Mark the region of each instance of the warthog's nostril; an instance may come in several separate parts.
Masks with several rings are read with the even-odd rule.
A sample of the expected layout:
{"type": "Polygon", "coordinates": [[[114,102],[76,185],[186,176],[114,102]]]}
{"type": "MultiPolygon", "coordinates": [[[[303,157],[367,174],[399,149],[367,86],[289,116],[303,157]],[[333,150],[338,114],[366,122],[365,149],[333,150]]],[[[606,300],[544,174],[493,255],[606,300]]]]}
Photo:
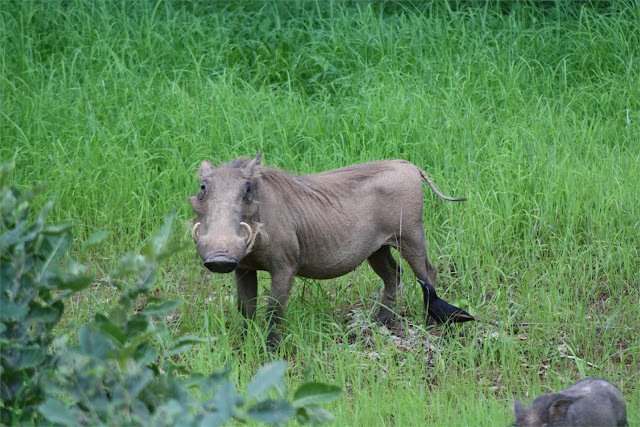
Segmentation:
{"type": "Polygon", "coordinates": [[[217,273],[228,273],[233,271],[237,267],[238,263],[230,254],[224,253],[218,253],[206,259],[204,263],[205,267],[211,271],[217,273]]]}

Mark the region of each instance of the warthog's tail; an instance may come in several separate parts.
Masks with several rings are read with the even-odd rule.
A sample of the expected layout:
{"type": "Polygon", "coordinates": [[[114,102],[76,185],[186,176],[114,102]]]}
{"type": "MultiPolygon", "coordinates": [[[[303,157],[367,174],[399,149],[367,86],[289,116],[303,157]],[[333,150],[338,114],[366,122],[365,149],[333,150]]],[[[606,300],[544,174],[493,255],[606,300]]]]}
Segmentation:
{"type": "Polygon", "coordinates": [[[454,198],[447,196],[440,192],[436,186],[433,183],[428,176],[425,171],[418,167],[418,169],[420,172],[422,177],[427,183],[434,192],[437,195],[441,198],[450,201],[464,201],[467,199],[465,198],[454,198]]]}

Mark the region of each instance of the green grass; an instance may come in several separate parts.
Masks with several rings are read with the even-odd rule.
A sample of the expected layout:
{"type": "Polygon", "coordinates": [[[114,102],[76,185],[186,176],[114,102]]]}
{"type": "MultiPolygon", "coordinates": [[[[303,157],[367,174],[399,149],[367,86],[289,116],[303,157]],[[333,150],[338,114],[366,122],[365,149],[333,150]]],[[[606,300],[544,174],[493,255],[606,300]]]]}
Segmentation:
{"type": "MultiPolygon", "coordinates": [[[[464,337],[446,337],[438,330],[426,330],[422,321],[421,294],[407,265],[397,309],[402,318],[389,333],[374,324],[355,336],[349,334],[350,310],[373,313],[382,283],[366,264],[344,278],[327,281],[297,281],[289,306],[280,356],[289,361],[292,386],[307,377],[343,386],[347,393],[329,407],[341,425],[503,425],[512,421],[510,406],[513,394],[527,403],[540,393],[560,390],[582,376],[605,377],[619,386],[627,400],[630,426],[640,424],[640,250],[640,8],[636,2],[558,3],[535,4],[281,2],[277,3],[77,2],[0,2],[0,160],[16,159],[15,183],[24,187],[45,181],[50,186],[38,203],[54,199],[51,222],[75,222],[78,243],[99,229],[111,232],[105,244],[82,259],[100,275],[123,252],[140,247],[173,208],[185,222],[193,215],[186,199],[199,189],[195,171],[203,158],[219,163],[264,149],[264,163],[298,173],[313,173],[358,162],[401,157],[422,166],[445,194],[468,197],[464,204],[444,203],[425,189],[425,225],[430,255],[439,270],[438,290],[443,297],[500,326],[482,322],[463,327],[464,337]],[[413,348],[405,348],[406,341],[392,338],[403,325],[416,334],[413,348]]],[[[176,324],[217,340],[194,351],[187,364],[207,374],[230,364],[233,377],[242,387],[264,360],[264,305],[243,344],[231,276],[208,274],[191,246],[164,267],[158,293],[185,301],[176,324]]],[[[98,285],[68,307],[65,325],[72,333],[80,322],[116,303],[113,292],[98,285]]],[[[260,292],[268,293],[268,275],[261,275],[260,292]]]]}

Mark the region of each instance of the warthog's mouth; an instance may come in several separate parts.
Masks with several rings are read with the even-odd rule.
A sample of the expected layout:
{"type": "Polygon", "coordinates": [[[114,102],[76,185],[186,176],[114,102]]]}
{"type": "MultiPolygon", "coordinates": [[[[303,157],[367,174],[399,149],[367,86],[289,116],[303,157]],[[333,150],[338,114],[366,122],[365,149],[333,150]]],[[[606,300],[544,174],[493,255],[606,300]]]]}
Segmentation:
{"type": "Polygon", "coordinates": [[[238,261],[233,258],[230,253],[222,252],[224,253],[218,252],[207,258],[204,263],[205,267],[211,271],[217,273],[229,273],[233,271],[238,265],[238,261]]]}

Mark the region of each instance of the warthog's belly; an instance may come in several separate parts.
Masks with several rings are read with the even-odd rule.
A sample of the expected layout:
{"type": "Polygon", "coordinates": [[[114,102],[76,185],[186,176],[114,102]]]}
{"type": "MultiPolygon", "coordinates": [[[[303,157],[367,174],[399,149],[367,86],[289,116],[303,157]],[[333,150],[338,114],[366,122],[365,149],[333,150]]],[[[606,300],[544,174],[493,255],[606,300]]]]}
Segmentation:
{"type": "Polygon", "coordinates": [[[358,264],[345,266],[335,266],[328,268],[307,268],[298,270],[297,276],[312,279],[331,279],[339,277],[349,273],[355,270],[361,263],[358,264]]]}
{"type": "Polygon", "coordinates": [[[302,259],[298,266],[297,276],[313,279],[330,279],[342,276],[355,270],[360,265],[371,255],[370,250],[366,251],[361,248],[350,248],[348,247],[344,249],[335,249],[331,255],[324,254],[324,256],[320,256],[310,259],[302,259]]]}

